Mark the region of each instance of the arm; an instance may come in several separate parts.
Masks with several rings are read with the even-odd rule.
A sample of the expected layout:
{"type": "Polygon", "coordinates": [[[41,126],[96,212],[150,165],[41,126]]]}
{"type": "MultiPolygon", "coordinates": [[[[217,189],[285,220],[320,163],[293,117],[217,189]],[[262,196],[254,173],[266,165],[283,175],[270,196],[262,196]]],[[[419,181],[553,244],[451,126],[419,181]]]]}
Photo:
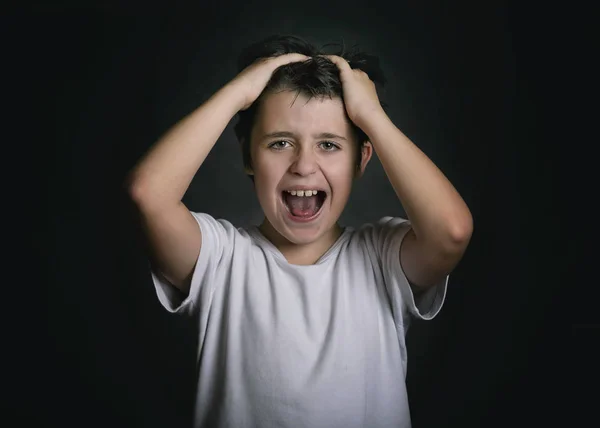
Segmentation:
{"type": "Polygon", "coordinates": [[[457,191],[430,159],[407,138],[391,121],[383,111],[366,117],[361,127],[368,136],[376,151],[384,169],[411,222],[412,227],[405,237],[401,249],[401,263],[407,277],[416,290],[436,284],[452,271],[462,257],[470,240],[473,226],[470,211],[457,191]]]}
{"type": "Polygon", "coordinates": [[[189,291],[190,279],[201,248],[202,237],[196,221],[181,201],[197,171],[231,119],[239,110],[248,108],[260,94],[277,68],[287,63],[306,59],[303,55],[289,54],[258,62],[248,67],[215,94],[200,107],[178,123],[153,146],[130,173],[127,182],[129,193],[139,211],[143,229],[149,245],[151,259],[163,276],[171,283],[185,293],[189,291]]]}
{"type": "Polygon", "coordinates": [[[201,165],[233,115],[237,112],[238,98],[234,86],[225,86],[196,110],[178,123],[161,138],[140,161],[129,175],[127,183],[130,195],[138,210],[150,257],[157,270],[172,284],[186,294],[189,290],[191,275],[200,251],[201,243],[201,234],[196,221],[181,200],[196,172],[201,165]]]}
{"type": "Polygon", "coordinates": [[[351,120],[367,134],[397,195],[401,202],[412,225],[403,242],[399,257],[405,274],[415,290],[422,290],[439,282],[454,269],[462,257],[471,237],[473,226],[471,213],[461,196],[434,163],[395,126],[383,110],[377,96],[374,84],[365,72],[351,69],[347,62],[340,57],[328,56],[339,68],[343,87],[345,106],[351,120]]]}

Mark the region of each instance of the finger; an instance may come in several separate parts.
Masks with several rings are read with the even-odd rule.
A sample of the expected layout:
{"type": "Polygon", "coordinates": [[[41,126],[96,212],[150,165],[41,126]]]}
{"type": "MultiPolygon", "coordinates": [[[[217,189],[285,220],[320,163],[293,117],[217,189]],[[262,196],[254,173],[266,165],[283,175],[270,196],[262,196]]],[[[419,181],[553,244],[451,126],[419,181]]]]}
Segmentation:
{"type": "Polygon", "coordinates": [[[311,57],[298,53],[289,53],[287,54],[280,55],[271,59],[276,68],[293,62],[299,62],[304,61],[309,59],[311,57]]]}
{"type": "Polygon", "coordinates": [[[322,55],[327,58],[337,66],[340,71],[345,71],[343,72],[351,71],[352,69],[347,61],[343,58],[339,56],[335,55],[322,55]]]}

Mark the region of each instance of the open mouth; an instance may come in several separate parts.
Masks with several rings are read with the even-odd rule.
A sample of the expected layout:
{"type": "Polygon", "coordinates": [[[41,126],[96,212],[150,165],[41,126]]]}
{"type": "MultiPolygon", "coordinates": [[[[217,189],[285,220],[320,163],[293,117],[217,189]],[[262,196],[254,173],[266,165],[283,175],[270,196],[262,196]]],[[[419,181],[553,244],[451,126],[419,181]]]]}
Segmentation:
{"type": "Polygon", "coordinates": [[[313,219],[319,214],[327,196],[325,191],[318,190],[314,191],[308,190],[288,190],[282,192],[282,200],[292,218],[299,221],[305,221],[313,219]]]}

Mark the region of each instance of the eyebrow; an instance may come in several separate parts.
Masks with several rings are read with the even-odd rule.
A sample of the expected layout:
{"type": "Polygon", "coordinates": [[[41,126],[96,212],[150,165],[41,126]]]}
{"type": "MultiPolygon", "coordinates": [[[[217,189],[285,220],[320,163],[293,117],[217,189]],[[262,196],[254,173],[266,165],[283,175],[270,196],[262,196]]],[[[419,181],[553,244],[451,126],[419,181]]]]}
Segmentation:
{"type": "MultiPolygon", "coordinates": [[[[295,134],[291,132],[285,131],[278,131],[269,133],[263,135],[262,139],[273,138],[294,138],[295,134]]],[[[332,139],[347,140],[345,137],[332,133],[327,132],[323,132],[312,136],[315,138],[321,138],[332,139]]]]}

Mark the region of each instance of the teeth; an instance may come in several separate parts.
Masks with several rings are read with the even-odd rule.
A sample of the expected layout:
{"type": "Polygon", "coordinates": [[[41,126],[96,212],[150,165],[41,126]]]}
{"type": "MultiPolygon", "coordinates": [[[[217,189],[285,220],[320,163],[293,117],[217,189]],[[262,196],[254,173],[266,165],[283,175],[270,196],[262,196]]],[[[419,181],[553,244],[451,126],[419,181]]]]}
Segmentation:
{"type": "Polygon", "coordinates": [[[299,196],[303,197],[304,196],[309,197],[314,195],[316,196],[318,192],[317,190],[288,190],[287,192],[294,196],[299,196]]]}

